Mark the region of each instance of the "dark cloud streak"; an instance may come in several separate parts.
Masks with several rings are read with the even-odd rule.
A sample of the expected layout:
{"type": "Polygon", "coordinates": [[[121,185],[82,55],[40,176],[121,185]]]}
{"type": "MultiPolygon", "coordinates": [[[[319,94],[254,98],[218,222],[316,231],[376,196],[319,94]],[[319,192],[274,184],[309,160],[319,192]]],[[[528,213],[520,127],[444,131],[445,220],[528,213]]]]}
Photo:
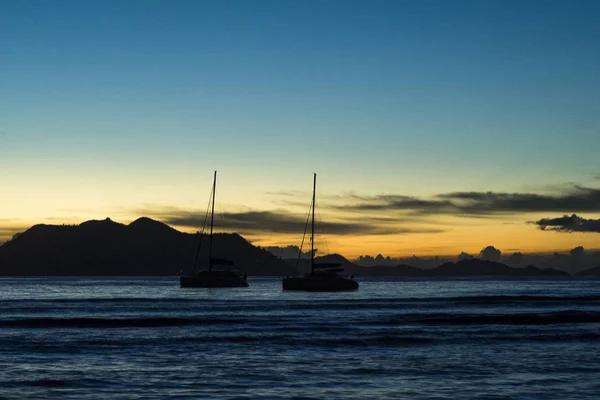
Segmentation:
{"type": "MultiPolygon", "coordinates": [[[[241,212],[227,212],[216,215],[215,226],[228,231],[233,231],[241,233],[265,233],[298,234],[305,231],[306,223],[306,215],[302,215],[276,211],[245,211],[241,212]]],[[[397,220],[391,219],[384,223],[379,219],[370,220],[362,218],[363,219],[347,219],[339,221],[318,223],[318,232],[335,235],[351,235],[374,234],[383,235],[421,233],[439,233],[443,230],[428,228],[405,228],[397,226],[397,220]]],[[[158,219],[170,225],[198,228],[202,227],[204,222],[204,216],[200,216],[199,212],[167,208],[163,210],[144,209],[135,212],[158,219]]]]}
{"type": "Polygon", "coordinates": [[[579,185],[571,185],[561,193],[553,194],[519,193],[485,192],[453,192],[437,195],[429,199],[423,199],[399,195],[381,195],[366,197],[352,195],[351,198],[359,201],[349,204],[333,206],[337,209],[353,211],[407,211],[419,215],[473,215],[506,214],[526,212],[600,212],[600,189],[584,187],[579,185]]]}
{"type": "Polygon", "coordinates": [[[586,219],[574,214],[570,216],[566,215],[562,217],[552,218],[544,218],[537,221],[533,221],[529,223],[537,225],[542,230],[546,230],[571,233],[572,232],[591,232],[600,233],[600,219],[586,219]]]}

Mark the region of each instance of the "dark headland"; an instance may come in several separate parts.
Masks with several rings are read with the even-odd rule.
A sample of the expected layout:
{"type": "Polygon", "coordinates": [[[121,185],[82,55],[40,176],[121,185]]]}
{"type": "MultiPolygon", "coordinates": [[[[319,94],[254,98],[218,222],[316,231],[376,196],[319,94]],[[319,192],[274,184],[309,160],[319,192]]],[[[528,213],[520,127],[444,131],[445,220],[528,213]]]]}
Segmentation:
{"type": "MultiPolygon", "coordinates": [[[[75,226],[35,225],[12,240],[0,246],[0,275],[9,276],[35,276],[46,275],[69,276],[168,276],[190,271],[193,265],[199,241],[199,235],[180,232],[160,222],[143,217],[127,225],[115,222],[109,219],[88,221],[75,226]]],[[[213,256],[230,259],[250,275],[279,275],[288,273],[290,269],[286,264],[268,252],[252,245],[238,234],[216,234],[214,238],[213,256]]],[[[199,255],[199,260],[208,259],[206,244],[199,255]]]]}
{"type": "MultiPolygon", "coordinates": [[[[36,225],[0,246],[0,276],[166,276],[189,272],[193,264],[200,235],[181,232],[155,220],[143,217],[127,225],[115,222],[109,219],[88,221],[78,225],[36,225]]],[[[570,276],[567,272],[550,268],[541,269],[534,266],[514,268],[498,262],[475,259],[462,260],[456,263],[448,262],[431,269],[423,269],[406,265],[388,266],[360,266],[350,262],[341,255],[335,254],[317,258],[323,262],[340,262],[348,273],[363,276],[438,277],[479,276],[530,276],[570,276]]],[[[294,272],[295,260],[282,260],[263,249],[253,245],[238,234],[215,234],[213,256],[230,259],[250,276],[284,276],[294,272]]],[[[308,271],[308,261],[303,259],[298,269],[300,273],[308,271]]],[[[581,275],[600,275],[600,268],[581,272],[581,275]]],[[[199,259],[207,259],[205,245],[199,259]]]]}

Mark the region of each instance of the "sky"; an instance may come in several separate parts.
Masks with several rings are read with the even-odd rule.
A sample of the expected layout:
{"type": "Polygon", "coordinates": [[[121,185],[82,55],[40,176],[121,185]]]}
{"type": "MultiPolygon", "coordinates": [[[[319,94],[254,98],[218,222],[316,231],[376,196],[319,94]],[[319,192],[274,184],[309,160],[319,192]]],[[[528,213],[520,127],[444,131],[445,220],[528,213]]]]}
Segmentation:
{"type": "Polygon", "coordinates": [[[146,215],[190,232],[200,229],[209,196],[214,169],[218,171],[217,220],[223,231],[238,232],[259,245],[299,245],[311,196],[313,172],[318,174],[319,251],[353,256],[382,253],[389,256],[475,253],[489,244],[508,252],[562,252],[578,245],[600,249],[600,45],[600,3],[593,1],[214,1],[0,1],[0,6],[0,242],[36,223],[69,224],[109,217],[124,224],[146,215]]]}

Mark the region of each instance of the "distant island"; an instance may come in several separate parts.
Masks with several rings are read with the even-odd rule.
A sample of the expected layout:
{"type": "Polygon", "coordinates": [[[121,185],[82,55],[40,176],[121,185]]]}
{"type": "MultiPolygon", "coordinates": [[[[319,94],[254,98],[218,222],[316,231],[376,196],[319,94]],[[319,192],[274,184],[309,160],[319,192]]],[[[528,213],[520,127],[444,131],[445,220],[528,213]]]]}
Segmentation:
{"type": "MultiPolygon", "coordinates": [[[[389,276],[412,277],[458,277],[481,276],[533,277],[552,276],[571,276],[565,271],[549,268],[541,269],[531,265],[521,268],[512,267],[498,262],[483,260],[477,258],[461,260],[455,263],[449,262],[444,263],[434,268],[426,269],[406,265],[386,266],[360,266],[349,261],[339,254],[333,254],[317,258],[320,262],[331,263],[339,263],[348,273],[360,276],[389,276]]],[[[308,260],[302,260],[301,270],[307,270],[309,266],[308,260]]],[[[290,266],[295,266],[296,260],[286,260],[290,266]]]]}
{"type": "MultiPolygon", "coordinates": [[[[201,235],[181,232],[161,222],[142,217],[127,225],[115,222],[110,219],[89,221],[76,225],[36,225],[0,246],[0,276],[169,276],[191,271],[201,235]]],[[[406,265],[387,266],[360,266],[349,261],[338,253],[317,258],[318,261],[340,263],[348,273],[361,276],[436,277],[488,276],[537,277],[548,276],[570,276],[566,271],[550,268],[541,269],[531,265],[520,268],[512,267],[498,262],[482,260],[476,258],[444,263],[434,268],[424,269],[406,265]]],[[[282,260],[264,249],[253,245],[238,234],[215,234],[213,256],[230,259],[250,276],[282,276],[309,271],[309,260],[302,259],[296,271],[296,259],[282,260]]],[[[578,276],[600,275],[600,267],[582,271],[578,276]]],[[[203,246],[199,259],[207,259],[207,246],[203,246]]]]}
{"type": "Polygon", "coordinates": [[[582,271],[577,273],[576,276],[600,276],[600,266],[596,267],[595,267],[588,269],[582,271]]]}
{"type": "MultiPolygon", "coordinates": [[[[162,276],[177,275],[183,272],[189,272],[193,266],[201,234],[191,234],[178,231],[158,221],[144,217],[136,220],[128,225],[120,224],[109,219],[88,221],[75,226],[35,225],[12,240],[0,246],[0,276],[162,276]]],[[[288,265],[268,252],[253,245],[237,234],[216,234],[214,238],[213,256],[230,259],[250,275],[285,275],[291,271],[288,265]]],[[[203,246],[198,260],[208,260],[207,246],[203,246]]]]}

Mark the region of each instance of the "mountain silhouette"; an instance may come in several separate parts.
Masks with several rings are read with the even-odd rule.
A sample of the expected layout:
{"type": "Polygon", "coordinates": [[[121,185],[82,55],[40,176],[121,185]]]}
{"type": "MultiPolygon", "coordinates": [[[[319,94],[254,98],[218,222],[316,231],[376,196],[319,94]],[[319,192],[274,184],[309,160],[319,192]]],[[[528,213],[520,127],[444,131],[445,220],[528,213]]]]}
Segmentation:
{"type": "Polygon", "coordinates": [[[579,272],[575,275],[580,276],[600,276],[600,266],[598,266],[596,267],[590,268],[579,272]]]}
{"type": "MultiPolygon", "coordinates": [[[[526,267],[520,268],[511,267],[502,263],[474,258],[461,260],[456,263],[448,262],[431,269],[423,269],[416,267],[401,264],[394,266],[383,265],[381,266],[362,266],[355,264],[338,254],[333,254],[315,258],[315,262],[332,263],[338,263],[345,269],[346,273],[361,276],[390,276],[413,277],[449,277],[472,276],[522,276],[526,277],[547,276],[570,276],[567,272],[550,268],[541,269],[531,265],[526,267]]],[[[307,272],[310,268],[310,259],[302,259],[298,269],[300,273],[307,272]]],[[[297,259],[286,259],[285,261],[293,268],[296,264],[297,259]]]]}
{"type": "MultiPolygon", "coordinates": [[[[201,235],[180,232],[160,222],[143,217],[127,225],[115,222],[110,219],[87,221],[75,226],[35,225],[12,240],[0,246],[0,275],[9,276],[37,276],[41,275],[84,276],[140,276],[149,275],[168,276],[188,272],[192,269],[201,235]]],[[[213,239],[213,257],[224,258],[234,261],[236,267],[242,269],[249,275],[273,275],[282,276],[290,273],[290,268],[283,262],[264,250],[254,246],[237,234],[214,234],[213,239]]],[[[208,241],[206,236],[198,258],[198,266],[203,267],[208,263],[208,241]]]]}
{"type": "MultiPolygon", "coordinates": [[[[341,255],[336,253],[325,255],[323,256],[315,257],[315,264],[324,263],[339,263],[341,268],[344,268],[348,273],[352,273],[355,268],[361,268],[355,264],[351,262],[341,255]]],[[[301,258],[299,264],[297,257],[292,259],[285,259],[286,264],[293,269],[295,268],[298,262],[298,270],[297,272],[302,274],[305,273],[310,272],[310,258],[301,258]]]]}
{"type": "MultiPolygon", "coordinates": [[[[0,246],[0,276],[38,276],[47,275],[70,276],[165,276],[191,272],[201,235],[181,232],[161,222],[142,217],[127,225],[115,222],[110,219],[85,221],[79,225],[36,225],[0,246]]],[[[515,268],[498,262],[481,260],[476,258],[462,260],[456,263],[448,262],[431,269],[424,269],[406,265],[386,266],[360,266],[351,262],[338,253],[315,258],[316,263],[338,263],[350,274],[361,276],[446,277],[471,276],[570,276],[567,272],[549,268],[541,269],[531,265],[523,268],[515,268]]],[[[245,271],[248,275],[283,276],[291,274],[296,266],[297,259],[281,260],[264,249],[254,246],[238,234],[214,234],[213,239],[213,257],[232,260],[237,267],[245,271]]],[[[204,237],[198,260],[198,267],[206,266],[208,258],[208,237],[204,237]]],[[[310,259],[302,258],[297,273],[304,273],[310,271],[310,259]]],[[[600,274],[600,267],[580,273],[588,275],[600,274]]]]}
{"type": "Polygon", "coordinates": [[[564,271],[550,268],[545,268],[541,269],[532,265],[521,268],[511,267],[500,262],[484,260],[474,258],[472,259],[464,259],[455,263],[448,262],[429,270],[423,270],[430,276],[533,276],[570,276],[570,274],[564,271]]]}

